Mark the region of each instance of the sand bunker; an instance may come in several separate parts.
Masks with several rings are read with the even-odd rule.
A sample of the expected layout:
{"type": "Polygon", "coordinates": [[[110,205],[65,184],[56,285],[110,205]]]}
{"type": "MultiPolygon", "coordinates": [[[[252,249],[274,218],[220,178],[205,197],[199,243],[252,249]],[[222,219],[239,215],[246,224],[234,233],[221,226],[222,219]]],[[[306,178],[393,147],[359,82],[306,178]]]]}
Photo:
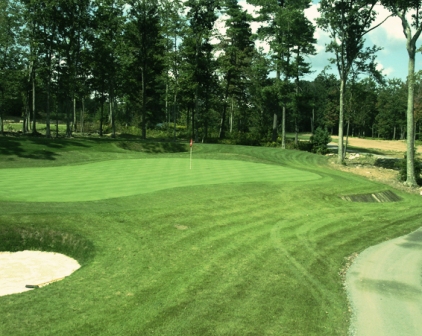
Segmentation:
{"type": "Polygon", "coordinates": [[[0,296],[2,296],[32,290],[31,288],[26,288],[27,285],[41,285],[40,287],[56,280],[64,278],[80,268],[79,263],[75,260],[62,254],[50,252],[30,251],[22,251],[18,252],[0,252],[0,296]]]}

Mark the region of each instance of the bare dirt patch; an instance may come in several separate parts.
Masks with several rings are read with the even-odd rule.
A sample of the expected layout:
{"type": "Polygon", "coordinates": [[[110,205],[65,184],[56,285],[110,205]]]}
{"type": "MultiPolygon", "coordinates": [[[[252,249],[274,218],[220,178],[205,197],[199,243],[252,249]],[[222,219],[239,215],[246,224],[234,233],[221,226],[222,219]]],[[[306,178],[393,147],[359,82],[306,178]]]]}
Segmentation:
{"type": "MultiPolygon", "coordinates": [[[[345,165],[341,165],[336,162],[336,156],[334,155],[330,160],[330,164],[333,168],[365,177],[370,180],[379,182],[390,186],[398,190],[414,194],[420,194],[422,188],[411,188],[403,184],[398,178],[398,170],[385,168],[376,164],[376,155],[373,154],[361,153],[358,158],[349,154],[346,156],[345,165]]],[[[406,150],[406,141],[399,141],[375,140],[355,138],[349,138],[348,145],[354,147],[353,150],[359,152],[359,148],[363,151],[374,151],[380,154],[386,155],[392,159],[403,158],[403,155],[406,150]]],[[[422,146],[417,146],[417,153],[422,153],[422,146]]]]}
{"type": "Polygon", "coordinates": [[[175,225],[175,228],[179,230],[186,230],[189,228],[187,226],[183,225],[175,225]]]}
{"type": "MultiPolygon", "coordinates": [[[[381,151],[384,153],[393,152],[397,152],[397,154],[403,154],[406,150],[406,141],[402,140],[376,140],[360,138],[348,138],[348,146],[363,148],[368,149],[373,149],[381,151]]],[[[422,146],[417,146],[417,152],[422,153],[422,146]]],[[[338,136],[332,136],[332,139],[338,140],[338,136]]]]}

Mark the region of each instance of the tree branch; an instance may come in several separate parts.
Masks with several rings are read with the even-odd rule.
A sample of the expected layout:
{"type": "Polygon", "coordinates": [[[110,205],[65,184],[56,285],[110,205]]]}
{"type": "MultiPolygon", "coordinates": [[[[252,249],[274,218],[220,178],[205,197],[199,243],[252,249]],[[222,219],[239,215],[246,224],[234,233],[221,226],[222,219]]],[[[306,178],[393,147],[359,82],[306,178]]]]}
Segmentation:
{"type": "Polygon", "coordinates": [[[382,22],[371,28],[362,34],[362,36],[366,35],[368,33],[377,28],[381,25],[389,18],[393,16],[393,14],[391,14],[385,18],[382,22]]]}

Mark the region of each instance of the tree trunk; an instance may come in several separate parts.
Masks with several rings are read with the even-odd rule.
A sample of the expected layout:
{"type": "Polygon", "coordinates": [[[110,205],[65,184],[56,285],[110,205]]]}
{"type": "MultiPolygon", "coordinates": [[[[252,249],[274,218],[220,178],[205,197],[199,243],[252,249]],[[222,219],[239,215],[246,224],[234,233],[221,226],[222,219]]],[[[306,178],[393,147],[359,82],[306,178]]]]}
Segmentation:
{"type": "Polygon", "coordinates": [[[230,120],[230,133],[232,133],[233,127],[233,116],[234,104],[234,100],[232,95],[231,100],[231,105],[230,120]]]}
{"type": "Polygon", "coordinates": [[[282,149],[285,149],[286,147],[286,113],[286,108],[283,104],[282,111],[282,149]]]}
{"type": "Polygon", "coordinates": [[[112,131],[111,137],[114,138],[116,137],[115,126],[115,111],[113,107],[114,99],[114,91],[112,86],[111,84],[109,91],[109,112],[110,120],[112,131]]]}
{"type": "Polygon", "coordinates": [[[343,158],[344,157],[345,159],[347,151],[348,140],[349,132],[350,120],[348,120],[347,125],[346,140],[344,148],[343,158]]]}
{"type": "Polygon", "coordinates": [[[114,113],[112,104],[113,104],[112,98],[110,95],[109,100],[109,108],[110,124],[112,129],[112,133],[111,137],[114,138],[115,138],[114,120],[114,113]]]}
{"type": "Polygon", "coordinates": [[[33,67],[32,78],[32,115],[33,119],[32,122],[32,134],[36,134],[37,133],[36,128],[36,110],[35,101],[36,97],[35,86],[35,70],[33,67]]]}
{"type": "Polygon", "coordinates": [[[51,137],[50,120],[50,94],[51,70],[51,57],[49,57],[48,64],[48,71],[47,90],[46,109],[46,137],[49,138],[51,137]]]}
{"type": "Polygon", "coordinates": [[[144,79],[145,74],[144,69],[146,67],[142,67],[142,99],[141,118],[141,123],[142,139],[146,139],[146,106],[145,101],[146,97],[145,88],[145,77],[144,79]]]}
{"type": "Polygon", "coordinates": [[[311,124],[311,132],[313,135],[314,131],[314,127],[315,117],[315,112],[313,107],[312,111],[311,124]]]}
{"type": "Polygon", "coordinates": [[[177,89],[175,89],[174,97],[173,102],[173,124],[174,138],[174,142],[176,142],[177,132],[177,89]]]}
{"type": "Polygon", "coordinates": [[[165,97],[165,107],[166,123],[169,124],[170,122],[170,115],[168,105],[168,94],[169,88],[168,79],[168,75],[167,78],[166,82],[165,97]]]}
{"type": "Polygon", "coordinates": [[[84,120],[85,106],[84,102],[85,100],[83,95],[82,100],[82,107],[80,115],[80,129],[81,135],[83,135],[84,129],[84,120]]]}
{"type": "Polygon", "coordinates": [[[391,140],[395,140],[396,138],[396,126],[394,126],[393,129],[393,139],[391,140]]]}
{"type": "Polygon", "coordinates": [[[4,100],[4,91],[2,91],[2,103],[3,103],[0,110],[0,135],[4,135],[4,128],[3,113],[3,109],[2,109],[4,102],[3,104],[4,100]]]}
{"type": "Polygon", "coordinates": [[[223,111],[220,123],[219,138],[220,139],[224,139],[225,137],[225,125],[226,113],[227,107],[225,102],[223,106],[223,111]]]}
{"type": "Polygon", "coordinates": [[[100,120],[99,135],[101,138],[103,135],[103,120],[104,104],[104,93],[102,93],[100,102],[101,104],[100,120]]]}
{"type": "Polygon", "coordinates": [[[71,137],[72,133],[72,128],[70,124],[71,120],[70,119],[70,109],[71,111],[70,103],[71,103],[69,99],[70,98],[69,96],[67,100],[66,98],[65,109],[66,107],[66,135],[67,137],[71,137]]]}
{"type": "Polygon", "coordinates": [[[338,163],[342,164],[344,160],[343,153],[343,135],[344,129],[343,131],[344,113],[344,102],[345,84],[344,75],[340,82],[340,98],[339,105],[340,103],[339,110],[339,119],[338,140],[338,163]]]}
{"type": "Polygon", "coordinates": [[[278,130],[277,132],[278,124],[278,117],[277,112],[274,112],[273,117],[272,135],[272,141],[275,142],[277,141],[278,135],[278,130]]]}
{"type": "Polygon", "coordinates": [[[60,105],[57,101],[56,103],[56,138],[60,137],[59,136],[59,110],[61,103],[60,105]]]}
{"type": "Polygon", "coordinates": [[[409,56],[408,71],[408,94],[407,117],[407,174],[406,185],[413,187],[417,185],[415,176],[414,163],[414,88],[415,80],[414,76],[415,66],[415,47],[411,46],[408,49],[409,56]]]}
{"type": "Polygon", "coordinates": [[[74,96],[73,101],[73,122],[72,129],[74,132],[77,131],[77,122],[76,105],[76,99],[74,96]]]}

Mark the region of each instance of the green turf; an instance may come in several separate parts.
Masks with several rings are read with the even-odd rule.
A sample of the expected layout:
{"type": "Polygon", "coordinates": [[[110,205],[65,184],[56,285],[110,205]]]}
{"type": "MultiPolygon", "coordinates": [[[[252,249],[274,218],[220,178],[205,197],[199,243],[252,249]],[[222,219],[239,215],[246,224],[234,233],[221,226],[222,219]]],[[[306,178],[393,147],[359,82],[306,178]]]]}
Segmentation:
{"type": "MultiPolygon", "coordinates": [[[[128,165],[147,161],[155,168],[146,182],[151,187],[153,178],[170,183],[168,188],[134,195],[80,202],[49,202],[0,201],[0,250],[7,248],[6,239],[26,247],[65,251],[82,262],[82,267],[68,278],[37,290],[0,298],[0,335],[347,335],[350,313],[339,273],[349,255],[386,239],[407,233],[420,226],[420,197],[395,191],[402,201],[391,203],[357,203],[343,201],[340,196],[381,192],[389,188],[380,184],[330,169],[323,157],[308,153],[271,148],[213,145],[195,145],[194,175],[203,181],[207,166],[222,172],[222,176],[210,174],[212,184],[192,185],[189,178],[187,183],[175,185],[174,179],[164,176],[156,166],[175,161],[188,167],[188,152],[178,152],[176,147],[144,143],[145,151],[126,151],[111,141],[60,140],[54,147],[31,139],[0,139],[0,168],[1,177],[16,171],[27,182],[15,181],[33,200],[46,192],[40,192],[43,178],[55,189],[61,176],[38,176],[44,172],[56,172],[66,169],[69,176],[80,170],[97,168],[100,172],[111,164],[121,164],[114,175],[103,181],[107,185],[120,178],[114,189],[130,188],[136,172],[128,165]],[[236,167],[244,172],[237,182],[225,180],[227,171],[236,167]],[[49,158],[31,157],[31,153],[42,153],[43,148],[50,151],[49,158]],[[287,171],[305,180],[283,181],[287,171]],[[123,170],[130,170],[129,182],[118,174],[123,170]],[[80,246],[88,250],[81,254],[73,246],[80,246]],[[277,177],[260,176],[264,170],[277,177]],[[62,237],[74,237],[71,245],[62,237]]],[[[93,180],[84,178],[88,186],[93,180]]],[[[126,191],[114,190],[124,196],[126,191]]]]}
{"type": "Polygon", "coordinates": [[[296,182],[318,179],[319,175],[286,167],[241,161],[227,160],[214,160],[194,159],[191,167],[189,159],[167,158],[159,159],[125,160],[113,160],[75,166],[3,169],[1,175],[3,180],[0,192],[0,200],[12,201],[45,202],[60,202],[89,201],[147,193],[170,188],[183,187],[193,185],[204,185],[226,183],[269,182],[277,183],[296,182]]]}

